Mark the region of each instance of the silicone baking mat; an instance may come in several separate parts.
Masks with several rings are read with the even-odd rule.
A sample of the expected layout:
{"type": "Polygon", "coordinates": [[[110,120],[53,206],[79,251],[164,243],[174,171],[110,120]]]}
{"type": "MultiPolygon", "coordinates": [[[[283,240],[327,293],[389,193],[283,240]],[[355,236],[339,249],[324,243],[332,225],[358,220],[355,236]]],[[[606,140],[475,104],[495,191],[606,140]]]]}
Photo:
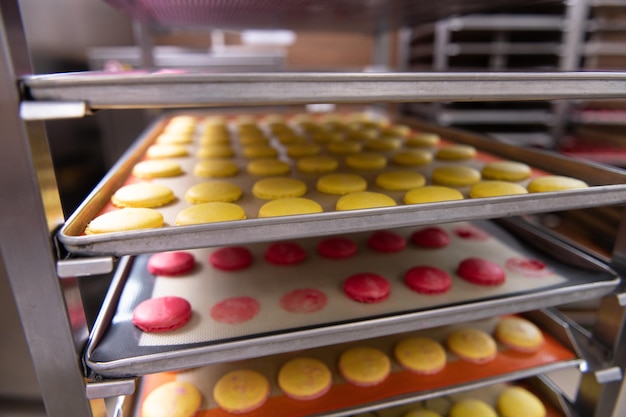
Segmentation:
{"type": "MultiPolygon", "coordinates": [[[[396,401],[411,404],[411,398],[428,399],[428,407],[442,411],[443,407],[461,398],[479,398],[493,405],[504,384],[498,384],[498,390],[490,387],[467,391],[474,384],[486,385],[486,381],[506,375],[516,379],[535,375],[552,367],[572,367],[579,363],[574,354],[549,335],[544,332],[545,343],[539,351],[534,353],[519,353],[498,345],[498,353],[493,361],[482,364],[466,362],[447,351],[447,364],[441,372],[431,375],[419,375],[403,369],[393,358],[393,347],[405,337],[422,336],[433,338],[445,345],[445,336],[458,327],[472,327],[491,333],[499,317],[483,320],[356,342],[224,364],[217,364],[184,371],[150,375],[142,379],[141,401],[155,388],[168,381],[179,380],[193,383],[204,396],[198,417],[219,417],[231,415],[218,407],[212,396],[213,386],[222,375],[237,369],[251,369],[261,373],[269,380],[271,389],[270,396],[263,406],[246,414],[252,417],[296,417],[342,411],[349,415],[351,409],[372,407],[379,409],[396,401]],[[277,375],[282,364],[293,358],[305,356],[319,359],[329,367],[333,376],[333,383],[329,392],[314,400],[294,400],[284,395],[276,383],[277,375]],[[392,366],[390,376],[377,386],[359,387],[346,382],[337,370],[337,362],[342,352],[354,346],[368,346],[377,348],[389,356],[392,366]],[[443,398],[437,398],[437,390],[445,389],[454,393],[443,398]]],[[[414,403],[403,408],[417,408],[414,403]]]]}
{"type": "MultiPolygon", "coordinates": [[[[297,241],[306,251],[307,259],[299,265],[278,266],[267,263],[263,255],[268,244],[247,245],[255,257],[251,267],[243,271],[227,272],[214,269],[207,260],[213,249],[191,250],[197,262],[195,270],[184,276],[173,278],[154,276],[147,271],[146,264],[150,255],[134,257],[118,303],[107,306],[103,312],[110,310],[114,313],[101,340],[92,340],[87,353],[88,364],[104,374],[121,366],[118,360],[131,358],[135,363],[138,358],[168,351],[182,357],[196,347],[218,345],[227,349],[229,342],[244,340],[279,334],[288,338],[295,330],[325,329],[333,333],[336,325],[361,322],[379,318],[401,319],[412,314],[416,321],[405,324],[411,329],[427,328],[431,319],[446,316],[455,307],[483,303],[477,308],[486,310],[490,302],[498,302],[508,312],[519,312],[514,302],[506,303],[507,298],[527,295],[532,298],[556,297],[543,303],[553,304],[583,297],[599,288],[581,288],[587,284],[598,285],[601,291],[610,291],[619,281],[607,270],[587,270],[577,265],[567,265],[521,243],[492,222],[462,222],[438,226],[451,236],[451,245],[442,249],[424,249],[410,242],[403,251],[396,253],[377,253],[366,245],[370,232],[342,235],[355,241],[358,253],[350,259],[326,259],[316,252],[317,243],[324,238],[314,238],[297,241]],[[165,333],[143,333],[132,324],[131,318],[134,307],[146,298],[175,294],[189,300],[193,310],[191,321],[180,329],[165,333]],[[391,295],[383,302],[372,304],[360,303],[348,298],[342,291],[343,280],[358,272],[374,272],[386,277],[391,285],[391,295]],[[403,278],[405,272],[412,267],[425,264],[442,268],[452,277],[453,286],[446,294],[424,295],[414,292],[404,285],[403,278]],[[505,267],[507,277],[504,285],[489,287],[479,286],[463,281],[454,272],[460,260],[470,257],[486,258],[505,267]],[[219,322],[212,318],[211,309],[219,302],[233,297],[246,297],[257,302],[258,313],[246,321],[232,324],[219,322]],[[324,294],[326,302],[320,309],[306,313],[294,313],[281,308],[280,299],[291,290],[311,289],[324,294]],[[548,273],[538,276],[506,267],[511,259],[537,260],[546,264],[548,273]]],[[[420,227],[394,230],[407,238],[420,227]]],[[[576,256],[571,252],[570,259],[575,262],[576,256]]]]}
{"type": "MultiPolygon", "coordinates": [[[[117,209],[110,202],[111,197],[122,185],[140,181],[131,174],[134,165],[144,159],[148,148],[166,128],[171,118],[165,117],[156,121],[118,163],[85,201],[68,220],[59,233],[59,239],[71,253],[133,255],[152,251],[213,246],[264,241],[289,237],[297,238],[336,233],[369,230],[373,227],[400,227],[418,224],[500,217],[517,214],[602,204],[607,205],[621,203],[624,173],[613,170],[526,149],[508,153],[506,158],[494,156],[506,146],[484,138],[441,129],[431,125],[443,139],[437,147],[422,149],[433,154],[440,148],[471,138],[479,152],[475,158],[461,161],[442,161],[435,158],[427,165],[407,167],[393,164],[393,153],[408,149],[406,143],[401,140],[401,148],[393,151],[373,151],[365,148],[363,152],[381,153],[388,159],[385,168],[368,170],[349,168],[346,163],[347,156],[333,155],[340,164],[336,172],[358,174],[367,181],[368,190],[389,195],[398,206],[362,210],[336,211],[335,206],[340,196],[322,193],[317,190],[316,183],[321,174],[302,173],[297,167],[297,158],[288,156],[286,147],[270,134],[267,125],[260,115],[254,121],[266,131],[271,146],[278,150],[279,158],[291,166],[288,177],[302,180],[307,186],[305,197],[316,201],[324,208],[324,213],[266,218],[258,218],[259,208],[268,201],[253,195],[252,188],[255,181],[268,177],[251,175],[246,171],[250,160],[244,156],[236,129],[237,117],[228,118],[234,155],[230,160],[238,164],[239,174],[221,179],[236,184],[243,190],[243,195],[236,203],[244,209],[247,219],[234,221],[181,226],[174,225],[177,214],[192,204],[185,200],[185,192],[193,185],[214,179],[194,176],[194,166],[200,159],[197,154],[203,126],[201,114],[196,114],[197,124],[192,143],[185,145],[189,153],[187,157],[169,158],[181,165],[184,174],[176,177],[158,178],[150,180],[173,189],[176,199],[171,203],[156,209],[164,216],[164,226],[159,228],[90,235],[83,234],[87,224],[100,214],[117,209]],[[498,159],[515,159],[533,166],[541,161],[544,168],[560,175],[577,176],[587,180],[592,187],[548,193],[535,193],[531,195],[514,195],[485,199],[470,199],[414,205],[404,203],[403,198],[406,192],[385,190],[376,185],[376,178],[380,173],[398,170],[408,170],[424,174],[427,185],[431,184],[431,171],[443,165],[462,165],[479,169],[487,162],[498,159]],[[480,151],[481,147],[488,148],[490,153],[480,151]]],[[[299,126],[294,120],[291,125],[303,136],[299,126]]],[[[545,171],[534,169],[533,175],[544,175],[545,171]]],[[[321,155],[327,155],[325,145],[321,144],[321,155]]],[[[313,137],[302,136],[309,143],[315,142],[313,137]]],[[[458,189],[467,196],[468,186],[458,189]]],[[[427,132],[429,124],[419,131],[427,132]]],[[[527,180],[519,182],[525,186],[527,180]]]]}

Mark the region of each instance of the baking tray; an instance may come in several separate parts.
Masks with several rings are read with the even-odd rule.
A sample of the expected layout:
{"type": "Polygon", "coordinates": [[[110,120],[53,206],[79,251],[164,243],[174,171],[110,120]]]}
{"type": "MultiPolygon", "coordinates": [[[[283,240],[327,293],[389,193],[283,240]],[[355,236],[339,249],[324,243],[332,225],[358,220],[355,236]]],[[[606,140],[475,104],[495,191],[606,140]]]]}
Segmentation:
{"type": "MultiPolygon", "coordinates": [[[[325,208],[325,213],[268,218],[254,218],[259,207],[264,201],[253,197],[249,190],[255,178],[242,174],[236,177],[241,179],[244,196],[239,203],[246,208],[247,220],[187,226],[175,226],[96,235],[83,235],[84,227],[103,210],[111,209],[110,196],[124,183],[131,180],[132,166],[142,159],[147,149],[168,122],[170,116],[164,116],[149,127],[70,217],[58,234],[58,239],[69,252],[88,255],[130,255],[179,249],[217,246],[324,235],[415,225],[513,216],[515,215],[626,203],[626,173],[621,170],[566,158],[551,153],[500,144],[483,137],[455,130],[418,122],[412,119],[398,119],[399,123],[407,124],[418,130],[439,133],[448,141],[469,144],[482,151],[479,158],[468,163],[479,168],[485,160],[508,159],[524,162],[537,169],[556,174],[578,177],[593,186],[584,189],[434,203],[348,211],[332,211],[337,197],[315,191],[315,175],[300,175],[293,167],[291,176],[307,181],[309,191],[306,196],[318,200],[325,208]]],[[[152,180],[173,187],[184,187],[178,193],[178,202],[158,209],[169,212],[170,223],[179,209],[189,206],[182,197],[185,188],[202,180],[189,175],[183,175],[185,183],[176,185],[177,178],[152,180]]],[[[400,203],[404,192],[386,192],[373,185],[373,178],[378,172],[355,171],[369,180],[369,190],[387,193],[400,203]]],[[[177,158],[187,173],[191,172],[195,158],[177,158]]],[[[435,162],[422,171],[427,177],[435,162]]],[[[237,160],[245,171],[243,157],[237,160]]]]}
{"type": "MultiPolygon", "coordinates": [[[[359,73],[321,72],[238,73],[231,74],[189,73],[179,70],[152,72],[138,70],[126,72],[84,72],[29,76],[20,80],[26,97],[43,106],[49,101],[52,106],[58,102],[79,102],[92,109],[211,107],[287,105],[318,103],[334,103],[339,104],[368,103],[514,101],[570,99],[598,99],[623,98],[626,94],[626,72],[443,72],[401,73],[363,72],[359,73]]],[[[33,103],[27,100],[22,103],[23,107],[33,103]]]]}
{"type": "Polygon", "coordinates": [[[139,398],[139,408],[148,394],[161,384],[175,380],[190,382],[200,390],[204,399],[197,417],[213,417],[229,415],[219,408],[212,397],[212,388],[221,375],[240,369],[252,369],[264,375],[270,381],[271,393],[265,404],[249,413],[255,417],[296,417],[318,415],[342,416],[374,411],[383,415],[405,415],[400,410],[406,411],[417,406],[416,402],[426,402],[428,407],[442,413],[453,402],[463,398],[480,398],[491,404],[508,382],[549,372],[571,369],[574,373],[583,361],[564,345],[544,331],[545,344],[538,352],[531,354],[521,354],[499,345],[497,354],[493,361],[483,364],[476,364],[463,361],[448,351],[446,366],[441,372],[433,375],[418,375],[402,368],[394,358],[393,351],[394,345],[406,337],[421,336],[428,337],[443,343],[447,333],[459,327],[473,327],[491,334],[499,317],[473,322],[468,322],[411,333],[372,339],[362,342],[342,344],[224,364],[210,365],[189,370],[148,375],[143,377],[139,398]],[[285,396],[276,383],[277,375],[281,365],[294,357],[313,357],[325,363],[333,375],[331,389],[318,399],[306,401],[291,399],[285,396]],[[354,346],[365,346],[377,348],[389,356],[391,363],[391,373],[385,381],[373,387],[358,387],[346,382],[337,370],[337,362],[342,352],[354,346]]]}
{"type": "MultiPolygon", "coordinates": [[[[429,328],[459,322],[599,297],[612,291],[619,283],[619,278],[603,263],[520,220],[514,221],[517,234],[521,229],[532,242],[533,247],[524,244],[494,222],[455,223],[440,225],[453,236],[451,245],[442,252],[422,251],[410,245],[403,251],[394,255],[373,253],[364,243],[369,233],[344,235],[356,240],[360,252],[353,258],[338,261],[323,259],[315,253],[316,238],[300,240],[309,257],[303,264],[279,268],[263,262],[264,243],[248,244],[255,260],[251,270],[234,275],[214,271],[206,261],[211,248],[192,251],[199,265],[201,274],[175,280],[152,276],[146,270],[147,255],[123,258],[89,340],[85,357],[86,364],[94,373],[111,376],[139,375],[261,356],[429,328]],[[510,256],[537,259],[547,264],[554,274],[549,277],[531,279],[507,269],[507,282],[500,287],[485,288],[466,283],[455,277],[456,262],[468,256],[486,257],[504,265],[510,256]],[[130,320],[134,307],[143,300],[157,296],[177,294],[188,298],[194,309],[193,318],[188,325],[174,332],[160,335],[143,333],[133,326],[130,320]],[[342,281],[354,272],[377,272],[387,277],[392,286],[392,297],[378,304],[361,304],[345,298],[341,289],[342,281]],[[453,287],[448,293],[437,296],[424,296],[408,291],[401,280],[406,269],[421,263],[441,267],[453,277],[453,287]],[[234,296],[252,296],[259,300],[260,312],[250,321],[236,325],[217,323],[210,318],[209,310],[217,301],[234,296]],[[279,308],[277,300],[285,293],[297,288],[313,288],[324,292],[327,298],[326,308],[314,314],[289,314],[279,308]],[[456,231],[459,226],[464,230],[478,230],[484,233],[470,233],[465,236],[489,236],[484,240],[463,238],[456,231]]],[[[414,228],[403,228],[396,231],[407,236],[414,228]]]]}

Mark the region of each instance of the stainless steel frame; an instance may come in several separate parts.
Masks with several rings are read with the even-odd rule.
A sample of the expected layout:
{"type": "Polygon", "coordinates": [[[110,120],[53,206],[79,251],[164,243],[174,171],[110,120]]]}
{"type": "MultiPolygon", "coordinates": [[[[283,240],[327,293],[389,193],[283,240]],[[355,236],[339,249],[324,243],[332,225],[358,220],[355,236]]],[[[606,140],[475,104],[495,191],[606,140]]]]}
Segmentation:
{"type": "Polygon", "coordinates": [[[3,136],[0,145],[0,199],[4,202],[0,209],[0,251],[14,295],[41,389],[48,416],[91,416],[91,409],[85,395],[85,383],[80,371],[80,360],[75,348],[73,333],[65,306],[64,293],[55,272],[55,259],[50,232],[64,220],[44,129],[42,123],[24,124],[19,117],[20,96],[16,86],[17,78],[31,72],[17,0],[0,2],[0,14],[3,24],[0,30],[0,114],[3,136]]]}
{"type": "MultiPolygon", "coordinates": [[[[323,102],[380,102],[474,100],[523,100],[577,98],[609,98],[626,96],[626,74],[616,73],[522,74],[267,74],[250,76],[168,75],[124,76],[120,77],[64,75],[60,76],[24,77],[31,71],[17,0],[1,0],[0,5],[0,118],[4,136],[0,144],[0,196],[4,203],[0,210],[0,251],[18,307],[48,413],[52,417],[79,417],[92,415],[62,285],[57,276],[51,233],[63,221],[45,133],[41,123],[25,123],[20,116],[20,107],[29,100],[44,101],[43,113],[33,119],[50,117],[44,113],[55,105],[47,101],[77,101],[83,109],[73,116],[84,116],[93,109],[149,107],[205,106],[323,102]]],[[[622,293],[604,298],[597,334],[613,348],[613,360],[608,366],[626,367],[626,345],[624,338],[624,298],[622,293]]],[[[601,385],[594,374],[587,377],[596,381],[582,387],[579,403],[590,397],[589,408],[598,417],[620,415],[621,398],[626,390],[623,380],[601,385]],[[593,398],[588,393],[600,393],[593,398]]],[[[618,272],[626,274],[626,221],[623,221],[614,253],[613,265],[618,272]]],[[[571,207],[586,204],[582,199],[573,200],[571,207]]],[[[68,116],[61,111],[57,117],[68,116]]],[[[123,392],[130,385],[125,382],[123,392]]]]}

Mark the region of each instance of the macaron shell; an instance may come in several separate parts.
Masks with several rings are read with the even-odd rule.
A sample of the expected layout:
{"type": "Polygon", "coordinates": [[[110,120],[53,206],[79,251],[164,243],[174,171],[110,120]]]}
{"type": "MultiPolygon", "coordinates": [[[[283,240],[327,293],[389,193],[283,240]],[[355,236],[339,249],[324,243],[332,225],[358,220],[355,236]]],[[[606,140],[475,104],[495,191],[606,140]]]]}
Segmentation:
{"type": "Polygon", "coordinates": [[[235,413],[242,413],[249,412],[262,406],[269,395],[270,387],[268,380],[261,374],[255,371],[249,370],[237,370],[226,374],[218,380],[213,389],[213,397],[219,407],[228,412],[235,413]]]}
{"type": "Polygon", "coordinates": [[[439,248],[443,248],[449,245],[451,240],[449,234],[444,229],[434,226],[418,230],[411,234],[411,241],[418,246],[425,248],[431,248],[435,249],[439,248]]]}
{"type": "Polygon", "coordinates": [[[195,265],[195,258],[191,253],[182,251],[178,251],[174,252],[164,252],[151,255],[147,263],[147,268],[150,273],[163,276],[175,276],[184,274],[194,269],[195,265]]]}
{"type": "Polygon", "coordinates": [[[191,306],[188,301],[180,297],[167,296],[149,299],[142,302],[133,310],[132,323],[140,329],[146,332],[164,332],[177,329],[185,325],[191,319],[191,306]]]}
{"type": "Polygon", "coordinates": [[[390,285],[387,279],[379,275],[372,273],[360,273],[351,276],[345,280],[343,287],[345,294],[353,300],[364,303],[377,303],[383,301],[389,297],[390,293],[390,285]]]}
{"type": "Polygon", "coordinates": [[[544,343],[543,334],[535,324],[527,320],[520,317],[504,317],[498,322],[494,331],[494,337],[500,342],[510,348],[517,351],[530,353],[538,351],[544,343]]]}
{"type": "Polygon", "coordinates": [[[280,369],[278,375],[278,384],[282,390],[288,397],[299,400],[310,400],[318,398],[328,392],[332,384],[332,375],[330,370],[322,361],[312,358],[294,358],[283,365],[280,369]]]}
{"type": "Polygon", "coordinates": [[[141,417],[193,417],[200,407],[202,400],[202,395],[196,386],[189,382],[173,381],[164,384],[151,391],[142,403],[141,412],[141,417]]]}
{"type": "Polygon", "coordinates": [[[395,347],[394,354],[399,363],[404,367],[419,374],[430,375],[440,372],[445,367],[447,359],[445,350],[439,342],[427,337],[412,337],[401,340],[395,347]]]}
{"type": "Polygon", "coordinates": [[[375,231],[367,240],[368,247],[376,251],[384,253],[390,253],[399,252],[405,249],[407,244],[406,239],[402,236],[394,232],[383,230],[375,231]]]}
{"type": "Polygon", "coordinates": [[[369,347],[355,347],[344,352],[340,357],[338,367],[341,374],[348,382],[358,386],[371,386],[376,385],[384,381],[390,373],[391,365],[388,356],[380,350],[369,347]]]}
{"type": "Polygon", "coordinates": [[[446,292],[452,287],[452,280],[448,273],[438,268],[423,265],[425,266],[417,266],[410,269],[405,273],[404,280],[406,285],[412,290],[422,294],[441,294],[446,292]]]}
{"type": "Polygon", "coordinates": [[[216,250],[209,255],[209,261],[212,266],[223,271],[236,271],[248,268],[253,263],[253,258],[250,250],[244,247],[233,246],[231,247],[223,247],[216,250]]]}
{"type": "Polygon", "coordinates": [[[503,268],[494,262],[481,258],[468,258],[461,261],[458,266],[457,271],[458,276],[470,283],[480,285],[489,286],[502,285],[506,280],[506,274],[503,268]]]}
{"type": "Polygon", "coordinates": [[[455,354],[461,358],[470,362],[479,363],[483,363],[488,362],[495,358],[497,351],[497,346],[495,340],[488,334],[482,330],[471,328],[461,328],[450,333],[446,339],[447,345],[451,352],[455,354]]]}
{"type": "Polygon", "coordinates": [[[529,391],[521,387],[508,387],[498,396],[496,407],[502,417],[545,417],[547,414],[546,408],[539,398],[529,391]]]}

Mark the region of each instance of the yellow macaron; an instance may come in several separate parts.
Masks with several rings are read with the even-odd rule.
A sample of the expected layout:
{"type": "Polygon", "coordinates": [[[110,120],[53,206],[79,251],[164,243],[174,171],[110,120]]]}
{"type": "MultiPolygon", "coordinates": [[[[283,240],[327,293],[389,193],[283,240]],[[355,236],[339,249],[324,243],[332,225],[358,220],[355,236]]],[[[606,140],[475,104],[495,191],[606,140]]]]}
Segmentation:
{"type": "Polygon", "coordinates": [[[391,363],[389,358],[385,353],[378,349],[370,347],[353,347],[343,352],[340,357],[338,367],[341,374],[348,382],[358,386],[371,386],[379,384],[387,378],[391,369],[391,363]]]}
{"type": "Polygon", "coordinates": [[[398,362],[404,367],[419,374],[434,374],[440,372],[445,366],[447,360],[445,350],[441,344],[433,339],[425,337],[412,337],[401,340],[395,347],[394,354],[398,362]]]}
{"type": "Polygon", "coordinates": [[[545,417],[547,413],[545,406],[538,397],[529,391],[521,387],[513,386],[507,388],[501,392],[497,399],[496,408],[502,417],[545,417]]]}
{"type": "Polygon", "coordinates": [[[410,190],[404,195],[404,204],[416,204],[436,202],[446,201],[461,200],[464,198],[462,193],[455,189],[442,186],[425,186],[410,190]]]}
{"type": "Polygon", "coordinates": [[[181,167],[177,162],[161,159],[154,160],[147,160],[136,163],[132,170],[132,174],[138,178],[145,179],[160,178],[177,176],[183,174],[183,171],[181,167]]]}
{"type": "Polygon", "coordinates": [[[186,191],[185,196],[186,200],[193,204],[198,204],[217,201],[230,202],[237,201],[242,195],[242,190],[238,185],[225,181],[215,181],[211,182],[205,182],[197,184],[191,187],[186,191]]]}
{"type": "Polygon", "coordinates": [[[145,207],[150,208],[162,206],[171,202],[175,199],[174,193],[170,188],[163,185],[149,182],[143,182],[126,185],[120,188],[111,196],[111,203],[117,207],[145,207]]]}
{"type": "Polygon", "coordinates": [[[425,184],[426,180],[422,174],[414,171],[404,170],[406,171],[390,171],[379,174],[374,181],[376,185],[386,190],[397,191],[406,191],[414,188],[421,187],[425,184]]]}
{"type": "Polygon", "coordinates": [[[449,161],[453,161],[471,159],[476,156],[476,150],[473,146],[467,145],[450,145],[443,147],[439,148],[435,153],[436,159],[449,161]]]}
{"type": "Polygon", "coordinates": [[[527,190],[531,193],[544,192],[558,191],[587,188],[589,186],[584,181],[571,177],[552,175],[532,179],[527,186],[527,190]]]}
{"type": "Polygon", "coordinates": [[[239,171],[238,165],[234,162],[230,160],[202,160],[197,162],[194,168],[194,174],[199,177],[205,177],[209,178],[220,177],[229,177],[237,175],[239,171]]]}
{"type": "Polygon", "coordinates": [[[354,174],[328,174],[318,179],[316,186],[317,190],[323,193],[338,195],[343,195],[354,192],[363,191],[367,190],[367,181],[361,176],[354,174]]]}
{"type": "Polygon", "coordinates": [[[433,184],[452,187],[459,187],[470,186],[480,181],[481,177],[479,171],[470,167],[459,165],[450,165],[436,168],[432,171],[431,178],[433,184]]]}
{"type": "Polygon", "coordinates": [[[481,171],[482,177],[489,180],[512,181],[521,181],[530,177],[532,172],[531,168],[526,164],[514,161],[496,161],[484,165],[481,171]]]}
{"type": "Polygon", "coordinates": [[[260,180],[255,183],[252,188],[252,191],[255,196],[262,199],[271,200],[282,198],[295,197],[300,197],[307,193],[307,185],[302,181],[297,179],[285,177],[273,177],[260,180]]]}
{"type": "Polygon", "coordinates": [[[141,406],[141,417],[193,417],[201,406],[202,396],[197,387],[192,383],[180,381],[172,381],[159,386],[147,395],[141,406]]]}
{"type": "Polygon", "coordinates": [[[490,181],[481,181],[473,185],[470,189],[468,195],[472,198],[481,198],[503,196],[521,194],[527,194],[528,192],[525,187],[512,182],[492,180],[490,181]]]}
{"type": "Polygon", "coordinates": [[[393,155],[391,159],[393,163],[398,165],[405,166],[420,166],[427,165],[431,163],[433,159],[432,153],[429,151],[421,149],[409,149],[397,152],[393,155]]]}
{"type": "Polygon", "coordinates": [[[293,215],[310,214],[323,212],[323,208],[320,204],[313,200],[300,197],[288,197],[271,200],[261,206],[258,213],[258,217],[261,218],[293,215]]]}
{"type": "Polygon", "coordinates": [[[266,377],[256,371],[244,369],[230,372],[221,377],[214,386],[213,391],[213,397],[218,406],[224,410],[231,413],[246,413],[261,407],[265,402],[269,395],[270,391],[270,384],[266,377]]]}
{"type": "Polygon", "coordinates": [[[264,158],[260,159],[256,159],[249,162],[247,166],[247,170],[249,174],[257,176],[271,176],[284,175],[288,174],[291,170],[291,166],[287,163],[283,161],[277,159],[269,158],[264,158]]]}
{"type": "Polygon", "coordinates": [[[244,209],[237,204],[225,202],[209,202],[198,204],[184,209],[178,213],[175,219],[175,225],[179,226],[228,221],[232,221],[245,219],[246,215],[244,209]]]}
{"type": "Polygon", "coordinates": [[[163,226],[164,219],[162,214],[157,210],[150,208],[132,208],[130,207],[108,212],[97,217],[90,221],[85,230],[85,234],[96,234],[118,232],[141,229],[157,228],[163,226]]]}
{"type": "Polygon", "coordinates": [[[350,168],[357,170],[377,170],[384,169],[387,164],[387,159],[384,154],[374,153],[359,153],[357,154],[352,154],[347,156],[345,160],[346,165],[350,168]]]}
{"type": "Polygon", "coordinates": [[[302,357],[292,359],[281,366],[278,375],[278,384],[281,389],[288,397],[299,400],[310,400],[321,397],[329,390],[332,384],[332,376],[331,372],[324,362],[314,358],[302,357]]]}
{"type": "Polygon", "coordinates": [[[360,191],[347,194],[340,197],[336,203],[336,210],[340,211],[387,207],[395,206],[397,205],[394,199],[385,194],[368,191],[360,191]]]}

